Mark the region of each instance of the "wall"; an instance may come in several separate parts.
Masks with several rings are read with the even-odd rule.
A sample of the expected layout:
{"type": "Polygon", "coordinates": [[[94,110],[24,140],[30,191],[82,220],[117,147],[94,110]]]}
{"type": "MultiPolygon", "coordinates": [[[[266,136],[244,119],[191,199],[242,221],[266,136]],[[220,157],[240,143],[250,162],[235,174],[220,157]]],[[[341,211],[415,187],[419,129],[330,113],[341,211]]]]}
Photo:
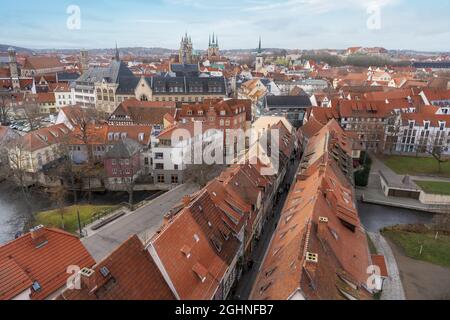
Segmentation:
{"type": "Polygon", "coordinates": [[[441,205],[450,205],[450,196],[441,195],[429,194],[428,194],[423,191],[422,191],[419,198],[420,202],[424,204],[441,205]]]}

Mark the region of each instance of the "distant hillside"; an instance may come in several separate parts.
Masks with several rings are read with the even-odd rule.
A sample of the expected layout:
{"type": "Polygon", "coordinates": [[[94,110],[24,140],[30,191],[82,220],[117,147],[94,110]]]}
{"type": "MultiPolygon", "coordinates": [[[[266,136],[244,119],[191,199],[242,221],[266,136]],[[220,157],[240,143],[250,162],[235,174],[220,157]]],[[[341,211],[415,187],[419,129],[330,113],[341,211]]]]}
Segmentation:
{"type": "Polygon", "coordinates": [[[10,47],[14,48],[17,51],[15,52],[21,53],[32,54],[33,52],[32,50],[25,48],[8,45],[4,44],[0,44],[0,52],[7,52],[10,47]]]}

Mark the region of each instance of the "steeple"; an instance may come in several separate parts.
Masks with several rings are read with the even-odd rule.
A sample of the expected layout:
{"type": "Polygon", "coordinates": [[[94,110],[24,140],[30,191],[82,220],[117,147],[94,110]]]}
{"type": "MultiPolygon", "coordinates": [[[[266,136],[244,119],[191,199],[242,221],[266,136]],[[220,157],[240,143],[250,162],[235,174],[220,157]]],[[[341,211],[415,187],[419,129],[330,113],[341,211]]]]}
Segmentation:
{"type": "Polygon", "coordinates": [[[115,60],[118,61],[120,61],[120,54],[118,49],[117,42],[116,43],[115,56],[115,60]]]}
{"type": "Polygon", "coordinates": [[[211,47],[211,35],[209,35],[209,47],[211,47]]]}
{"type": "Polygon", "coordinates": [[[259,41],[258,54],[262,54],[262,46],[261,37],[259,37],[259,41]]]}

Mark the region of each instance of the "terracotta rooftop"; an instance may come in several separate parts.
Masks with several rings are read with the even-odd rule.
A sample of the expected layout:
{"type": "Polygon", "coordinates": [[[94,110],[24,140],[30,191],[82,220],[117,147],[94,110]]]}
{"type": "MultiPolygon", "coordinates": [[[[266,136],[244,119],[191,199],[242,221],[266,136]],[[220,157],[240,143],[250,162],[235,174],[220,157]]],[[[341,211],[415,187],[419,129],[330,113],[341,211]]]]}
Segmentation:
{"type": "Polygon", "coordinates": [[[35,233],[31,232],[1,246],[0,247],[0,300],[7,300],[15,297],[28,289],[32,289],[30,298],[34,300],[39,300],[47,298],[65,285],[67,279],[70,275],[67,271],[67,267],[74,265],[82,267],[90,267],[96,263],[77,237],[68,233],[56,229],[46,228],[41,228],[35,233]],[[36,290],[31,288],[31,284],[35,284],[36,290]]]}
{"type": "Polygon", "coordinates": [[[93,267],[92,283],[83,283],[83,279],[81,280],[82,284],[81,290],[67,290],[58,297],[59,300],[173,300],[175,298],[150,254],[145,248],[137,236],[133,236],[101,262],[93,267]]]}
{"type": "Polygon", "coordinates": [[[276,231],[251,294],[251,299],[262,300],[311,299],[366,299],[371,297],[364,287],[367,276],[366,270],[370,263],[366,235],[361,225],[355,203],[353,187],[326,146],[336,137],[346,135],[335,121],[325,127],[315,136],[311,138],[305,156],[310,157],[308,169],[300,169],[296,182],[288,196],[276,231]]]}
{"type": "Polygon", "coordinates": [[[36,70],[54,68],[60,68],[65,66],[60,62],[60,60],[59,59],[55,57],[35,56],[31,56],[26,59],[23,69],[27,69],[36,70]]]}

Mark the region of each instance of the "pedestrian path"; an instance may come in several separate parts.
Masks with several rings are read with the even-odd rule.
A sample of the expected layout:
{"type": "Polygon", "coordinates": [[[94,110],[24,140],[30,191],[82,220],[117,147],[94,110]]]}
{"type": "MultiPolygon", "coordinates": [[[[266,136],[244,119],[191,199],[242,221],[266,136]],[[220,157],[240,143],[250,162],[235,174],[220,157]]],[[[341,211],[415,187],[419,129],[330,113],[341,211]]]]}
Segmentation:
{"type": "Polygon", "coordinates": [[[379,254],[383,255],[385,258],[388,271],[389,275],[388,279],[385,280],[381,296],[381,300],[406,300],[404,290],[396,260],[391,248],[384,237],[378,233],[372,233],[368,232],[368,234],[376,248],[379,254]]]}

